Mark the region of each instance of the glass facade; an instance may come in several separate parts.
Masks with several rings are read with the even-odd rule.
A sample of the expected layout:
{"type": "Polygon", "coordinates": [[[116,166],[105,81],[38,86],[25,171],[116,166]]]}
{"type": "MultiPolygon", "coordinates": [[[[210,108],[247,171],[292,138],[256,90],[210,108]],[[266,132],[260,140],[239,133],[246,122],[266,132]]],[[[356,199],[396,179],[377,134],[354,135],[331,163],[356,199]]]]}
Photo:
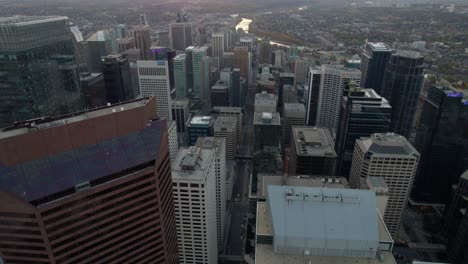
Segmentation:
{"type": "Polygon", "coordinates": [[[24,120],[42,116],[58,115],[80,110],[85,107],[81,92],[77,65],[75,60],[73,43],[68,18],[64,17],[12,17],[0,20],[0,127],[7,126],[16,121],[24,120]]]}

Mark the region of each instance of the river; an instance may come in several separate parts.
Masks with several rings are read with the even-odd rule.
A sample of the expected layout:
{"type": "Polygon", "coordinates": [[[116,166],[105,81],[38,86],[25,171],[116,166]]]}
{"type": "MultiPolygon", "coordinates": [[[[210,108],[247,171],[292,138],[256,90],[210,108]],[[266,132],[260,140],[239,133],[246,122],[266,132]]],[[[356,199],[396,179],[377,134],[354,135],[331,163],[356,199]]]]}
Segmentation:
{"type": "MultiPolygon", "coordinates": [[[[242,17],[242,21],[237,24],[235,28],[237,30],[240,28],[246,32],[248,33],[249,27],[249,26],[252,21],[251,19],[243,18],[242,17]]],[[[270,44],[275,45],[276,45],[288,48],[291,46],[289,45],[284,44],[274,41],[270,41],[270,44]]]]}

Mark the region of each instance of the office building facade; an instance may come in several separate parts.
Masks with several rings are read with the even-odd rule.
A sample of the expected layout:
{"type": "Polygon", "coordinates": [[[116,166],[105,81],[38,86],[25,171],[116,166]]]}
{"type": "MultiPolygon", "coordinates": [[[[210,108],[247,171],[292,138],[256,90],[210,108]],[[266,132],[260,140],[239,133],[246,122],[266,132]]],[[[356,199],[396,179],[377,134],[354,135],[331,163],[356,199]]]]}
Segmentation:
{"type": "Polygon", "coordinates": [[[269,39],[265,38],[263,38],[260,43],[260,47],[259,52],[260,52],[259,57],[259,63],[264,64],[271,64],[271,53],[272,55],[271,45],[269,39]]]}
{"type": "Polygon", "coordinates": [[[154,96],[156,97],[156,110],[160,117],[170,120],[172,117],[170,112],[171,100],[171,96],[169,76],[169,68],[168,61],[155,61],[149,60],[145,61],[143,60],[141,61],[137,61],[138,72],[140,89],[140,93],[143,97],[154,96]]]}
{"type": "Polygon", "coordinates": [[[227,84],[223,81],[219,80],[211,87],[210,93],[211,101],[211,106],[214,107],[224,106],[227,107],[230,105],[229,102],[229,92],[227,84]]]}
{"type": "Polygon", "coordinates": [[[298,126],[292,126],[291,147],[288,171],[289,175],[322,175],[327,176],[334,175],[337,156],[334,147],[334,141],[329,131],[325,128],[298,126]]]}
{"type": "Polygon", "coordinates": [[[176,50],[184,51],[186,48],[192,45],[192,25],[191,23],[183,22],[179,22],[175,23],[171,23],[169,26],[169,33],[170,47],[176,50]]]}
{"type": "Polygon", "coordinates": [[[308,75],[308,91],[307,96],[305,101],[306,103],[306,119],[307,125],[311,126],[315,126],[317,121],[317,117],[318,111],[321,82],[322,77],[322,73],[321,69],[310,67],[308,75]]]}
{"type": "Polygon", "coordinates": [[[167,121],[168,133],[169,148],[170,158],[171,162],[174,162],[177,156],[179,147],[179,144],[177,132],[177,126],[175,121],[171,121],[165,120],[167,121]]]}
{"type": "Polygon", "coordinates": [[[43,17],[16,16],[12,17],[5,17],[0,20],[0,70],[1,74],[0,79],[2,90],[0,97],[0,127],[9,125],[16,121],[30,119],[36,117],[64,114],[81,110],[85,107],[80,88],[80,82],[74,50],[70,23],[67,17],[43,17]]]}
{"type": "Polygon", "coordinates": [[[171,119],[175,121],[176,123],[177,128],[177,132],[182,132],[183,134],[186,130],[186,124],[190,116],[190,109],[189,100],[187,99],[178,99],[176,100],[171,100],[171,119]]]}
{"type": "Polygon", "coordinates": [[[221,252],[224,245],[225,232],[226,202],[226,157],[226,139],[217,137],[199,137],[196,143],[196,147],[203,149],[207,149],[214,150],[215,177],[216,179],[215,189],[216,197],[216,212],[217,244],[218,252],[221,252]]]}
{"type": "Polygon", "coordinates": [[[0,238],[0,252],[5,263],[62,263],[66,262],[81,263],[87,262],[126,263],[151,262],[177,264],[178,260],[177,240],[166,122],[158,119],[154,112],[155,102],[154,98],[138,100],[87,112],[38,120],[33,131],[30,123],[25,122],[0,133],[0,149],[11,149],[12,153],[0,152],[2,175],[0,182],[0,211],[1,219],[15,224],[16,228],[10,227],[0,238]]]}
{"type": "Polygon", "coordinates": [[[361,68],[361,88],[368,88],[373,89],[379,94],[381,94],[382,83],[387,63],[388,63],[392,52],[391,48],[387,44],[379,42],[367,42],[363,53],[361,59],[360,70],[361,68]]]}
{"type": "Polygon", "coordinates": [[[235,47],[234,50],[234,68],[239,68],[241,77],[248,81],[250,74],[250,55],[248,47],[235,47]]]}
{"type": "Polygon", "coordinates": [[[86,108],[90,109],[106,105],[107,103],[107,97],[106,92],[103,75],[102,73],[92,73],[86,72],[80,74],[80,82],[82,91],[84,98],[86,108]]]}
{"type": "Polygon", "coordinates": [[[213,126],[214,133],[214,137],[225,138],[226,152],[226,160],[235,160],[236,153],[238,144],[237,139],[236,117],[230,116],[218,116],[215,120],[213,126]]]}
{"type": "Polygon", "coordinates": [[[125,101],[130,100],[136,97],[133,90],[131,79],[131,74],[129,62],[125,55],[115,53],[102,58],[102,69],[106,91],[107,97],[107,102],[113,104],[125,101]]]}
{"type": "Polygon", "coordinates": [[[193,116],[188,122],[186,127],[188,134],[188,144],[191,146],[195,145],[196,142],[199,137],[209,137],[213,136],[213,120],[211,116],[193,116]]]}
{"type": "Polygon", "coordinates": [[[374,177],[382,177],[385,181],[388,187],[389,196],[387,206],[385,210],[384,219],[390,233],[394,237],[396,236],[401,220],[403,214],[406,208],[412,186],[417,170],[420,157],[419,153],[403,136],[392,133],[374,134],[369,137],[364,137],[356,141],[350,175],[350,181],[351,187],[359,189],[361,185],[361,179],[371,176],[374,177]]]}
{"type": "Polygon", "coordinates": [[[290,147],[291,142],[292,126],[305,126],[305,116],[306,114],[304,105],[299,103],[285,103],[284,106],[282,125],[283,129],[282,134],[282,143],[283,149],[290,147]]]}
{"type": "Polygon", "coordinates": [[[224,51],[225,42],[224,37],[225,37],[224,33],[213,33],[212,36],[212,49],[213,47],[212,53],[212,57],[215,57],[222,58],[224,51]]]}
{"type": "Polygon", "coordinates": [[[184,54],[178,54],[174,59],[174,78],[175,82],[176,96],[178,99],[187,98],[188,94],[188,75],[187,71],[188,69],[186,55],[184,54]]]}
{"type": "Polygon", "coordinates": [[[375,133],[387,133],[389,129],[391,111],[391,107],[387,100],[376,93],[373,89],[351,88],[347,96],[343,97],[340,116],[340,124],[337,132],[336,145],[336,151],[338,155],[338,161],[336,173],[342,176],[348,177],[350,171],[353,154],[356,140],[362,137],[368,137],[375,133]]]}
{"type": "Polygon", "coordinates": [[[218,258],[217,237],[216,198],[215,152],[213,149],[203,149],[196,147],[181,148],[177,157],[173,165],[172,174],[174,203],[175,208],[179,258],[179,263],[184,264],[198,263],[207,264],[216,263],[218,258]]]}
{"type": "Polygon", "coordinates": [[[392,107],[392,114],[391,118],[390,131],[408,137],[414,128],[414,119],[417,105],[424,78],[423,71],[424,69],[423,64],[424,58],[420,53],[412,51],[399,51],[394,54],[392,54],[386,68],[383,81],[381,95],[387,99],[392,107]]]}
{"type": "Polygon", "coordinates": [[[213,109],[213,113],[218,116],[235,117],[236,119],[236,136],[238,144],[240,145],[243,126],[243,121],[244,123],[242,108],[238,107],[214,107],[213,109]]]}
{"type": "Polygon", "coordinates": [[[141,25],[139,26],[134,27],[133,32],[133,37],[135,44],[135,48],[139,49],[140,53],[140,58],[143,60],[147,60],[151,59],[150,48],[152,44],[151,39],[151,32],[149,27],[141,25]]]}

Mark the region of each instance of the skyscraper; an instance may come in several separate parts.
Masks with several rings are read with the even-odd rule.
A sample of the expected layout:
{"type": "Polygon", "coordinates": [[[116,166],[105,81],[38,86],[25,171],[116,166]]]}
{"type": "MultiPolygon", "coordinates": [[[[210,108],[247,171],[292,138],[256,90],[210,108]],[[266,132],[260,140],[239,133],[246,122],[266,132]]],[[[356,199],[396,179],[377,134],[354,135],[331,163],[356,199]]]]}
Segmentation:
{"type": "Polygon", "coordinates": [[[147,14],[143,13],[144,14],[140,14],[140,25],[149,26],[148,18],[147,14]]]}
{"type": "Polygon", "coordinates": [[[272,54],[271,45],[269,39],[265,38],[263,38],[260,43],[260,46],[259,63],[264,64],[271,64],[271,52],[272,54]]]}
{"type": "Polygon", "coordinates": [[[334,149],[334,141],[328,129],[323,128],[299,126],[292,126],[291,147],[288,171],[289,175],[322,175],[327,176],[334,175],[337,155],[334,149]]]}
{"type": "Polygon", "coordinates": [[[233,116],[219,116],[215,119],[213,127],[214,133],[214,137],[221,137],[226,139],[226,160],[235,160],[236,152],[238,143],[237,140],[237,127],[236,129],[237,118],[233,116]]]}
{"type": "Polygon", "coordinates": [[[387,133],[389,128],[390,121],[391,107],[386,99],[377,94],[373,89],[351,88],[348,95],[344,97],[341,108],[339,129],[338,127],[336,142],[336,151],[338,155],[338,161],[336,173],[342,176],[348,177],[350,171],[353,154],[356,140],[362,137],[368,137],[375,133],[387,133]]]}
{"type": "Polygon", "coordinates": [[[185,49],[186,60],[186,64],[187,84],[187,96],[189,95],[193,95],[193,90],[194,86],[193,79],[193,49],[196,47],[192,46],[190,46],[185,49]]]}
{"type": "Polygon", "coordinates": [[[90,109],[106,105],[107,103],[107,98],[104,80],[102,73],[92,73],[86,72],[80,74],[80,81],[86,107],[86,108],[90,109]]]}
{"type": "Polygon", "coordinates": [[[186,54],[178,54],[174,59],[174,76],[176,93],[176,97],[180,99],[183,98],[187,98],[188,88],[188,82],[187,63],[186,54]]]}
{"type": "Polygon", "coordinates": [[[215,57],[222,58],[222,57],[224,53],[224,33],[213,33],[212,36],[212,46],[213,48],[212,57],[215,57]]]}
{"type": "Polygon", "coordinates": [[[118,49],[120,53],[123,53],[130,49],[136,48],[135,47],[135,42],[133,38],[122,38],[118,39],[118,44],[119,48],[118,49]]]}
{"type": "Polygon", "coordinates": [[[390,47],[387,44],[379,42],[367,42],[363,53],[361,59],[361,87],[374,89],[378,94],[382,94],[381,91],[382,83],[386,65],[389,61],[392,51],[390,47]]]}
{"type": "Polygon", "coordinates": [[[203,149],[207,149],[214,150],[215,154],[214,158],[216,185],[215,183],[216,195],[216,210],[217,242],[218,252],[221,252],[224,245],[224,231],[225,227],[226,207],[226,162],[226,139],[221,137],[199,137],[196,143],[196,147],[203,149]]]}
{"type": "Polygon", "coordinates": [[[101,57],[106,56],[112,53],[112,45],[109,32],[108,30],[100,30],[95,33],[90,37],[86,41],[88,46],[87,48],[88,54],[87,67],[90,72],[101,72],[101,57]]]}
{"type": "Polygon", "coordinates": [[[189,100],[187,99],[179,99],[175,100],[171,100],[171,107],[172,121],[173,119],[176,123],[177,127],[177,132],[185,132],[186,130],[186,124],[190,116],[189,107],[189,100]]]}
{"type": "Polygon", "coordinates": [[[423,64],[424,58],[420,53],[412,51],[398,51],[391,56],[386,68],[383,81],[381,95],[387,99],[392,107],[392,114],[391,118],[390,131],[408,137],[413,128],[413,123],[420,92],[422,87],[424,78],[423,71],[424,69],[423,64]]]}
{"type": "Polygon", "coordinates": [[[171,120],[170,105],[171,107],[171,95],[169,77],[169,70],[168,61],[160,60],[162,61],[137,61],[138,72],[140,88],[140,92],[143,97],[152,96],[156,96],[156,110],[160,117],[171,120]]]}
{"type": "Polygon", "coordinates": [[[293,86],[294,84],[294,75],[293,73],[289,73],[283,72],[285,73],[279,73],[279,77],[278,94],[278,103],[277,107],[279,112],[283,107],[284,102],[283,98],[284,96],[283,89],[285,85],[289,85],[293,86]]]}
{"type": "Polygon", "coordinates": [[[291,142],[292,126],[305,126],[305,108],[303,104],[299,103],[285,103],[282,118],[283,116],[282,128],[283,126],[282,139],[282,144],[283,148],[287,148],[290,146],[291,142]]]}
{"type": "Polygon", "coordinates": [[[177,264],[178,260],[177,241],[166,123],[157,119],[154,110],[156,101],[152,98],[138,100],[97,110],[39,120],[33,125],[29,122],[20,124],[0,133],[0,149],[10,149],[12,153],[1,151],[0,156],[2,175],[0,182],[0,211],[3,220],[17,225],[7,229],[9,234],[0,236],[0,249],[5,263],[51,263],[55,262],[94,263],[142,263],[149,262],[177,264]]]}
{"type": "Polygon", "coordinates": [[[468,204],[466,197],[468,197],[468,171],[465,171],[459,178],[458,183],[453,188],[451,198],[445,208],[443,223],[443,229],[446,234],[448,239],[447,248],[447,255],[450,261],[454,263],[466,263],[468,259],[468,245],[466,242],[468,239],[468,215],[466,211],[468,204]]]}
{"type": "Polygon", "coordinates": [[[193,96],[197,98],[203,98],[205,89],[208,90],[205,85],[209,87],[208,83],[204,80],[206,76],[205,62],[204,61],[207,57],[207,47],[202,46],[200,47],[191,47],[192,60],[193,78],[193,96]]]}
{"type": "Polygon", "coordinates": [[[249,73],[250,71],[250,64],[248,47],[235,47],[234,50],[234,67],[240,69],[241,77],[245,79],[247,81],[250,75],[249,73]]]}
{"type": "Polygon", "coordinates": [[[172,168],[173,191],[176,216],[177,236],[179,252],[179,263],[183,264],[198,263],[207,264],[216,263],[218,258],[217,236],[216,195],[215,155],[216,151],[213,149],[204,149],[197,147],[192,147],[188,148],[181,148],[172,168]]]}
{"type": "Polygon", "coordinates": [[[38,17],[16,16],[0,18],[0,84],[2,91],[0,95],[0,128],[16,121],[29,119],[40,116],[57,115],[82,110],[84,106],[81,93],[78,73],[69,21],[67,17],[38,17]]]}
{"type": "Polygon", "coordinates": [[[229,93],[227,84],[220,80],[218,80],[211,88],[210,92],[211,102],[212,107],[221,106],[229,107],[229,93]]]}
{"type": "Polygon", "coordinates": [[[119,39],[128,37],[127,36],[127,28],[125,24],[119,24],[117,25],[116,25],[115,29],[116,33],[116,37],[119,39]]]}
{"type": "Polygon", "coordinates": [[[420,154],[404,137],[393,133],[381,134],[378,133],[366,138],[362,138],[357,140],[355,145],[350,176],[350,183],[353,188],[360,188],[361,178],[371,177],[383,177],[389,189],[389,197],[384,216],[384,220],[392,236],[395,236],[400,225],[401,217],[405,210],[409,197],[411,189],[418,166],[420,154]]]}
{"type": "Polygon", "coordinates": [[[175,50],[166,47],[152,46],[150,49],[150,60],[163,61],[167,61],[168,65],[169,73],[169,77],[171,92],[175,87],[174,66],[174,59],[177,55],[175,50]]]}
{"type": "Polygon", "coordinates": [[[115,53],[102,58],[102,69],[106,90],[107,98],[107,102],[113,104],[129,100],[135,98],[131,81],[131,75],[129,63],[127,58],[121,54],[115,53]]]}
{"type": "Polygon", "coordinates": [[[169,31],[170,47],[176,50],[180,50],[182,51],[186,49],[188,47],[192,45],[192,25],[191,23],[183,22],[179,22],[175,23],[171,23],[169,26],[169,31]]]}
{"type": "Polygon", "coordinates": [[[188,144],[191,146],[195,145],[196,142],[199,137],[209,137],[213,136],[213,120],[211,116],[193,116],[187,123],[186,130],[187,128],[188,136],[188,144]]]}
{"type": "Polygon", "coordinates": [[[247,37],[241,37],[239,43],[241,47],[246,47],[248,48],[248,52],[254,52],[254,39],[251,37],[245,36],[247,37]]]}
{"type": "Polygon", "coordinates": [[[467,168],[468,131],[466,129],[468,122],[468,106],[464,98],[464,94],[451,88],[440,85],[435,85],[430,87],[427,95],[424,100],[420,123],[415,142],[415,146],[421,154],[420,168],[415,182],[415,186],[412,194],[412,198],[421,202],[427,202],[446,203],[449,201],[452,188],[458,181],[459,175],[463,173],[467,168]]]}
{"type": "Polygon", "coordinates": [[[304,59],[298,58],[294,61],[294,84],[305,84],[307,81],[308,74],[310,65],[312,63],[304,59]]]}
{"type": "Polygon", "coordinates": [[[213,110],[214,113],[219,116],[225,116],[230,117],[228,116],[236,117],[236,131],[237,129],[236,135],[238,144],[240,144],[241,140],[242,127],[243,121],[243,117],[242,108],[238,107],[214,107],[213,110]]]}
{"type": "Polygon", "coordinates": [[[135,47],[140,50],[140,56],[142,60],[147,60],[151,59],[150,54],[151,40],[151,36],[150,27],[141,25],[139,26],[134,27],[133,32],[133,36],[135,43],[135,47]]]}
{"type": "Polygon", "coordinates": [[[322,73],[321,69],[316,68],[310,66],[308,76],[308,90],[306,102],[306,124],[310,126],[316,126],[319,102],[320,90],[321,85],[322,73]]]}
{"type": "Polygon", "coordinates": [[[340,110],[343,95],[345,87],[346,86],[351,83],[359,87],[360,78],[361,74],[359,70],[351,68],[346,68],[340,65],[322,65],[322,77],[319,95],[316,125],[321,127],[325,127],[336,133],[338,127],[340,110]]]}
{"type": "Polygon", "coordinates": [[[241,77],[241,73],[239,68],[233,68],[231,74],[231,83],[230,96],[229,94],[230,100],[230,105],[233,107],[243,107],[245,100],[243,96],[244,95],[243,90],[244,89],[243,85],[244,83],[241,77]]]}
{"type": "Polygon", "coordinates": [[[177,126],[175,121],[167,121],[168,134],[169,150],[170,157],[171,163],[173,163],[177,157],[179,146],[177,131],[177,126]]]}
{"type": "Polygon", "coordinates": [[[281,121],[280,116],[277,112],[255,112],[253,121],[254,131],[253,161],[253,174],[255,178],[258,172],[271,173],[275,173],[279,170],[280,152],[281,121]]]}

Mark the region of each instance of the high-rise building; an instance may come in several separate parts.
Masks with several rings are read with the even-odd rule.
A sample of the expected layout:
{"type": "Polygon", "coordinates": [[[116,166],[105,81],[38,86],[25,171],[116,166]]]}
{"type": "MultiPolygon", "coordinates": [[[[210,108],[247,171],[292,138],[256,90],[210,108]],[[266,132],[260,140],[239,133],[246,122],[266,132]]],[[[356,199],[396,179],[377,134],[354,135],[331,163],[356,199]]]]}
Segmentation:
{"type": "Polygon", "coordinates": [[[185,98],[187,98],[188,88],[188,75],[187,71],[188,66],[187,63],[186,54],[178,54],[174,59],[174,76],[176,93],[176,97],[180,99],[185,98]]]}
{"type": "MultiPolygon", "coordinates": [[[[210,67],[210,63],[211,59],[207,56],[203,56],[199,63],[199,70],[200,92],[200,98],[204,100],[204,101],[208,101],[210,97],[210,92],[211,78],[216,75],[212,70],[210,67]]],[[[220,77],[216,77],[217,80],[220,77]]]]}
{"type": "Polygon", "coordinates": [[[226,165],[226,142],[225,138],[211,137],[199,137],[196,143],[196,147],[203,149],[209,149],[214,150],[215,155],[214,158],[215,168],[216,188],[216,210],[217,242],[218,251],[221,252],[224,245],[224,237],[226,210],[226,165]]]}
{"type": "Polygon", "coordinates": [[[188,142],[190,146],[191,146],[195,145],[196,141],[197,141],[198,137],[208,137],[213,136],[213,120],[211,116],[194,116],[187,122],[186,129],[188,133],[188,142]]]}
{"type": "Polygon", "coordinates": [[[30,119],[34,117],[56,115],[82,110],[84,106],[80,86],[78,67],[74,54],[74,48],[70,23],[67,17],[41,17],[15,16],[0,18],[0,84],[1,88],[0,97],[0,128],[16,121],[30,119]]]}
{"type": "Polygon", "coordinates": [[[325,176],[334,175],[337,156],[334,147],[334,141],[330,133],[326,128],[322,128],[301,126],[292,126],[291,147],[288,171],[289,175],[323,175],[325,176]]]}
{"type": "Polygon", "coordinates": [[[141,25],[139,26],[134,27],[133,32],[133,38],[135,42],[135,47],[140,50],[140,56],[142,60],[147,60],[151,59],[150,50],[151,44],[152,44],[151,40],[151,36],[150,27],[141,25]]]}
{"type": "Polygon", "coordinates": [[[260,51],[259,58],[259,63],[264,64],[271,64],[271,52],[272,54],[271,45],[269,39],[265,38],[264,37],[260,43],[260,48],[259,53],[260,51]]]}
{"type": "Polygon", "coordinates": [[[182,132],[183,134],[186,130],[186,124],[190,116],[190,111],[189,113],[190,108],[189,101],[188,99],[179,99],[175,100],[171,100],[171,113],[172,115],[171,119],[175,121],[177,126],[177,132],[182,132]]]}
{"type": "Polygon", "coordinates": [[[148,60],[146,61],[142,60],[137,62],[138,72],[140,88],[140,92],[143,97],[152,96],[156,96],[156,110],[160,117],[171,120],[170,105],[171,107],[171,94],[169,76],[169,70],[168,61],[160,60],[162,61],[156,61],[148,60]]]}
{"type": "Polygon", "coordinates": [[[118,39],[118,49],[120,53],[123,53],[130,49],[136,48],[135,47],[135,42],[133,38],[127,37],[129,38],[122,38],[118,39]]]}
{"type": "Polygon", "coordinates": [[[218,80],[211,88],[210,92],[211,102],[212,107],[221,106],[229,107],[229,93],[227,84],[224,81],[218,80]]]}
{"type": "Polygon", "coordinates": [[[421,154],[421,158],[419,171],[415,181],[415,185],[412,194],[412,198],[421,202],[446,203],[449,201],[452,188],[458,181],[459,175],[468,168],[467,165],[468,154],[465,152],[468,147],[468,132],[466,128],[468,124],[468,106],[464,98],[464,94],[451,88],[440,85],[431,86],[424,100],[419,128],[416,137],[415,146],[421,154]]]}
{"type": "Polygon", "coordinates": [[[21,123],[0,133],[0,149],[10,149],[10,152],[1,151],[2,176],[0,182],[0,212],[3,222],[16,225],[7,229],[8,234],[0,236],[0,249],[4,263],[52,263],[56,262],[91,263],[142,263],[149,262],[178,264],[177,240],[166,122],[158,119],[154,111],[156,101],[152,98],[138,100],[87,112],[80,112],[69,115],[38,120],[33,125],[29,122],[21,123]]]}
{"type": "Polygon", "coordinates": [[[299,84],[305,84],[307,81],[308,74],[310,65],[311,65],[311,62],[307,60],[298,58],[294,62],[294,85],[299,84]]]}
{"type": "MultiPolygon", "coordinates": [[[[191,54],[191,61],[192,65],[191,66],[193,90],[192,93],[194,97],[198,98],[202,98],[205,86],[204,87],[206,80],[204,80],[205,76],[205,66],[206,66],[204,62],[207,58],[207,47],[202,46],[198,47],[190,46],[185,50],[190,52],[187,55],[191,54]]],[[[190,72],[189,75],[190,77],[190,72]]]]}
{"type": "Polygon", "coordinates": [[[386,44],[381,42],[366,42],[365,49],[362,55],[360,67],[361,71],[361,87],[374,89],[378,94],[383,94],[381,89],[386,66],[389,61],[392,51],[390,47],[386,44]]]}
{"type": "Polygon", "coordinates": [[[141,56],[140,49],[134,48],[133,48],[126,50],[123,54],[128,58],[129,62],[137,63],[136,62],[137,60],[141,60],[142,59],[141,56]]]}
{"type": "Polygon", "coordinates": [[[283,106],[284,103],[283,96],[284,98],[283,89],[285,85],[289,85],[294,86],[294,74],[292,73],[279,73],[279,77],[278,94],[278,103],[277,107],[279,111],[280,110],[284,107],[283,106]]]}
{"type": "Polygon", "coordinates": [[[235,66],[234,59],[234,52],[227,52],[225,51],[222,58],[221,63],[222,66],[223,64],[223,67],[229,67],[233,68],[235,66]]]}
{"type": "Polygon", "coordinates": [[[169,33],[170,47],[176,50],[184,51],[186,48],[192,45],[192,25],[191,23],[183,22],[179,22],[175,23],[171,23],[169,26],[169,33]]]}
{"type": "Polygon", "coordinates": [[[81,87],[83,94],[86,108],[90,109],[106,105],[107,103],[107,97],[106,92],[103,75],[102,73],[92,73],[86,72],[80,74],[80,81],[81,87]]]}
{"type": "Polygon", "coordinates": [[[100,30],[95,33],[90,37],[86,40],[88,47],[87,46],[88,55],[88,59],[87,64],[89,72],[101,72],[101,57],[106,56],[112,53],[112,45],[109,32],[108,30],[100,30]]]}
{"type": "Polygon", "coordinates": [[[307,96],[305,100],[306,104],[306,124],[310,126],[315,126],[317,121],[318,108],[319,104],[320,89],[321,85],[322,74],[322,70],[314,67],[310,67],[308,75],[308,91],[307,96]]]}
{"type": "Polygon", "coordinates": [[[220,80],[224,81],[227,85],[230,92],[231,94],[232,73],[232,69],[229,67],[224,67],[220,72],[220,80]]]}
{"type": "Polygon", "coordinates": [[[118,24],[118,26],[117,24],[115,28],[116,34],[116,38],[119,39],[126,38],[127,36],[127,28],[125,24],[118,24]]]}
{"type": "Polygon", "coordinates": [[[361,182],[361,178],[365,178],[371,176],[384,178],[389,190],[388,204],[385,210],[384,220],[391,235],[395,236],[398,230],[401,220],[402,215],[405,211],[414,179],[417,171],[420,154],[404,137],[393,133],[385,134],[374,134],[369,137],[356,140],[354,151],[350,176],[350,183],[353,188],[360,188],[361,182]]]}
{"type": "Polygon", "coordinates": [[[468,238],[468,215],[466,211],[468,204],[466,197],[468,197],[468,171],[465,171],[460,177],[458,183],[454,187],[452,191],[451,199],[445,208],[443,220],[443,229],[446,234],[448,239],[447,248],[447,255],[450,261],[454,263],[467,263],[468,259],[468,246],[467,242],[468,238]]]}
{"type": "Polygon", "coordinates": [[[213,111],[216,115],[221,116],[231,117],[236,117],[236,131],[237,129],[236,135],[238,144],[240,144],[242,131],[243,117],[242,108],[238,107],[213,107],[213,111]]]}
{"type": "Polygon", "coordinates": [[[189,148],[181,148],[177,157],[172,166],[172,174],[174,202],[176,214],[177,235],[179,254],[179,263],[184,264],[198,263],[205,264],[217,263],[218,258],[217,235],[216,194],[216,176],[215,167],[216,151],[213,149],[204,149],[197,147],[191,147],[189,148]]]}
{"type": "Polygon", "coordinates": [[[229,96],[230,98],[230,105],[233,107],[244,107],[245,103],[246,89],[246,85],[244,80],[242,79],[240,69],[238,68],[233,68],[231,74],[231,87],[229,96]]]}
{"type": "Polygon", "coordinates": [[[213,125],[214,135],[216,137],[225,138],[226,142],[226,160],[235,160],[236,152],[238,143],[237,140],[237,130],[236,125],[237,121],[235,116],[218,116],[215,120],[213,125]]]}
{"type": "Polygon", "coordinates": [[[135,62],[128,60],[130,61],[129,66],[130,64],[131,81],[133,94],[137,97],[140,95],[140,87],[139,82],[138,69],[136,61],[133,61],[135,62]]]}
{"type": "Polygon", "coordinates": [[[279,113],[275,112],[254,112],[254,119],[253,123],[254,127],[254,152],[261,151],[271,151],[278,152],[280,144],[281,126],[280,117],[279,113]]]}
{"type": "Polygon", "coordinates": [[[336,173],[342,176],[348,177],[350,170],[356,140],[362,137],[368,137],[375,133],[387,133],[389,128],[391,111],[391,107],[386,99],[377,94],[373,89],[356,88],[351,88],[348,94],[343,99],[340,116],[340,124],[337,132],[336,145],[336,151],[338,155],[338,161],[336,173]]]}
{"type": "Polygon", "coordinates": [[[235,68],[239,68],[240,70],[241,77],[245,79],[247,81],[250,75],[249,73],[250,71],[250,54],[248,48],[249,47],[235,47],[234,50],[234,66],[235,68]]]}
{"type": "Polygon", "coordinates": [[[149,26],[148,18],[147,14],[143,13],[144,14],[140,14],[140,25],[147,26],[149,26]]]}
{"type": "Polygon", "coordinates": [[[287,84],[283,85],[282,93],[283,95],[283,104],[281,108],[282,112],[284,112],[284,105],[288,103],[295,103],[299,102],[298,98],[298,94],[297,89],[292,85],[287,84]]]}
{"type": "Polygon", "coordinates": [[[283,128],[282,139],[282,145],[284,149],[290,146],[291,142],[292,126],[305,126],[305,108],[303,104],[299,103],[285,103],[282,118],[283,118],[282,123],[283,128]]]}
{"type": "Polygon", "coordinates": [[[178,153],[179,145],[178,139],[176,122],[174,121],[167,121],[168,132],[168,136],[169,148],[170,158],[171,162],[174,162],[176,158],[178,153]]]}
{"type": "Polygon", "coordinates": [[[128,60],[125,56],[121,54],[115,53],[102,58],[102,69],[106,90],[107,98],[107,102],[113,104],[125,101],[130,100],[136,97],[133,90],[131,80],[131,75],[130,68],[128,60]]]}
{"type": "Polygon", "coordinates": [[[213,33],[212,36],[212,46],[213,48],[212,57],[215,57],[222,58],[225,49],[224,48],[225,44],[224,37],[225,37],[224,33],[213,33]]]}
{"type": "Polygon", "coordinates": [[[152,46],[150,49],[150,60],[163,61],[167,61],[168,65],[169,73],[169,77],[171,92],[175,87],[174,66],[174,59],[177,55],[175,50],[165,47],[152,46]]]}
{"type": "Polygon", "coordinates": [[[266,112],[276,112],[278,103],[277,95],[268,93],[266,91],[262,91],[264,92],[258,93],[255,96],[254,108],[254,112],[259,112],[257,113],[266,112]]]}
{"type": "Polygon", "coordinates": [[[381,93],[390,103],[392,107],[392,114],[391,118],[390,131],[408,137],[413,129],[414,119],[415,114],[420,92],[422,87],[424,78],[423,71],[424,69],[423,64],[424,58],[420,53],[412,51],[398,51],[394,54],[392,54],[385,70],[381,93]]]}
{"type": "Polygon", "coordinates": [[[247,37],[241,37],[239,41],[240,47],[246,47],[248,48],[248,52],[254,52],[254,39],[251,37],[245,36],[247,37]]]}
{"type": "Polygon", "coordinates": [[[341,263],[372,264],[392,264],[397,263],[392,255],[393,241],[377,209],[375,193],[370,190],[354,190],[343,188],[328,188],[289,186],[275,186],[269,185],[267,195],[267,202],[257,202],[256,219],[255,258],[255,264],[302,264],[307,263],[322,264],[341,263]]]}
{"type": "Polygon", "coordinates": [[[322,65],[322,79],[319,94],[316,126],[325,127],[336,133],[339,122],[340,109],[345,87],[352,83],[356,86],[359,86],[361,73],[359,70],[351,68],[346,68],[340,65],[322,65]]]}
{"type": "Polygon", "coordinates": [[[282,67],[283,65],[283,51],[278,49],[279,50],[275,50],[273,54],[274,62],[274,66],[277,67],[282,67]]]}

